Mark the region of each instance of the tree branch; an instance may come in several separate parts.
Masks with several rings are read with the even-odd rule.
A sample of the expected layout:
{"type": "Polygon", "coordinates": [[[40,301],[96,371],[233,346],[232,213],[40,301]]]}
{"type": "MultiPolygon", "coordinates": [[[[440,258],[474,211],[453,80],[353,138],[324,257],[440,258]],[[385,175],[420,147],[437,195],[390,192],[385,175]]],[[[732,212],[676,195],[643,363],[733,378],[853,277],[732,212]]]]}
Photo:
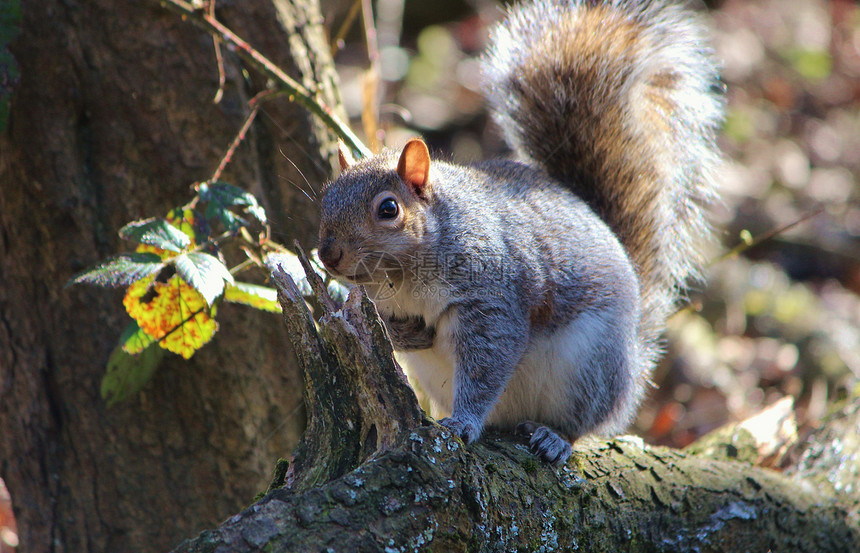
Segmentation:
{"type": "Polygon", "coordinates": [[[577,549],[591,551],[848,551],[860,541],[860,529],[851,509],[855,498],[824,487],[805,486],[795,478],[740,462],[714,460],[664,448],[644,446],[635,438],[579,444],[567,466],[556,470],[535,460],[523,439],[491,432],[467,448],[447,430],[425,419],[392,356],[391,348],[374,307],[360,288],[354,289],[341,309],[336,309],[315,272],[306,271],[323,311],[316,325],[293,280],[283,273],[275,276],[286,323],[305,372],[309,425],[282,488],[273,490],[260,501],[217,528],[181,545],[176,552],[228,551],[381,551],[385,550],[484,551],[557,551],[577,549]]]}
{"type": "Polygon", "coordinates": [[[357,158],[369,157],[370,152],[362,142],[340,118],[335,114],[333,109],[318,98],[310,91],[289,76],[285,72],[203,9],[197,9],[191,4],[182,0],[153,0],[169,10],[179,14],[196,26],[217,38],[233,46],[238,54],[262,73],[276,82],[289,96],[321,119],[325,125],[340,137],[357,158]]]}

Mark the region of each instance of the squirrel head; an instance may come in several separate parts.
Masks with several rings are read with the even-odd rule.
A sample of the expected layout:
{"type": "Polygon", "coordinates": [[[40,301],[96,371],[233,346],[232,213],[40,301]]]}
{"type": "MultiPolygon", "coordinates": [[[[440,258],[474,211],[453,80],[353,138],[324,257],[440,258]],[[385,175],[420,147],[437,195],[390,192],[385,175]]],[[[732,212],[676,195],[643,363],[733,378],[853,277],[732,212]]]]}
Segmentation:
{"type": "Polygon", "coordinates": [[[389,150],[349,166],[344,155],[340,155],[342,174],[326,187],[321,203],[322,207],[319,237],[319,256],[328,271],[337,278],[358,283],[380,283],[389,278],[398,278],[421,250],[433,228],[430,210],[433,197],[433,189],[430,177],[430,156],[426,145],[421,139],[411,139],[397,156],[397,151],[389,150]]]}

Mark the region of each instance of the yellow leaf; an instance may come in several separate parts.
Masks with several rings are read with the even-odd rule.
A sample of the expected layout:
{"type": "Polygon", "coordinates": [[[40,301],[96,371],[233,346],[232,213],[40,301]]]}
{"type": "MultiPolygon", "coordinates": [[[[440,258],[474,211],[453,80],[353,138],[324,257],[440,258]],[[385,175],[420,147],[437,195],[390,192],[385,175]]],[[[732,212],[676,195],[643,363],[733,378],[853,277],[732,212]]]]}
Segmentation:
{"type": "Polygon", "coordinates": [[[277,293],[275,289],[270,288],[237,281],[233,284],[228,284],[225,289],[224,300],[249,306],[258,309],[277,313],[281,313],[281,307],[277,300],[277,293]]]}
{"type": "Polygon", "coordinates": [[[210,315],[205,298],[175,274],[165,282],[156,282],[154,274],[131,285],[128,289],[123,303],[127,311],[144,332],[158,341],[160,346],[187,359],[198,349],[210,340],[219,327],[214,318],[214,309],[210,315]]]}
{"type": "Polygon", "coordinates": [[[195,212],[191,209],[180,210],[180,208],[176,208],[167,213],[166,219],[174,226],[184,233],[190,238],[191,242],[190,248],[194,248],[197,245],[196,240],[196,235],[194,227],[195,219],[195,212]]]}

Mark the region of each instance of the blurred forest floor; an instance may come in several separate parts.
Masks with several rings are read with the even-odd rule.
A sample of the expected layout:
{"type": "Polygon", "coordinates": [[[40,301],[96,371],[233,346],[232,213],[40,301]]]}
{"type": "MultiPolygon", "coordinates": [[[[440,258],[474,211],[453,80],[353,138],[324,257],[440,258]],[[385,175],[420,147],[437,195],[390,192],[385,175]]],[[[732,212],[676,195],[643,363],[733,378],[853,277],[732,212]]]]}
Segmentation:
{"type": "MultiPolygon", "coordinates": [[[[655,386],[632,430],[649,442],[680,447],[729,422],[743,420],[787,395],[796,399],[796,416],[802,431],[818,422],[838,400],[857,390],[860,379],[860,84],[860,6],[849,0],[728,0],[710,3],[707,15],[727,92],[727,118],[720,142],[726,156],[721,203],[712,210],[719,240],[708,253],[713,262],[689,296],[693,307],[672,318],[669,331],[669,354],[654,375],[655,386]],[[732,247],[790,226],[735,257],[723,257],[732,247]]],[[[490,0],[423,2],[379,0],[376,5],[381,130],[375,134],[386,144],[397,148],[409,135],[422,134],[436,154],[464,162],[509,154],[484,110],[477,59],[485,43],[488,26],[503,14],[498,4],[490,0]]],[[[358,23],[339,45],[337,60],[347,107],[356,129],[361,126],[362,90],[372,90],[366,45],[358,23]]],[[[351,2],[322,1],[333,37],[351,2]]]]}

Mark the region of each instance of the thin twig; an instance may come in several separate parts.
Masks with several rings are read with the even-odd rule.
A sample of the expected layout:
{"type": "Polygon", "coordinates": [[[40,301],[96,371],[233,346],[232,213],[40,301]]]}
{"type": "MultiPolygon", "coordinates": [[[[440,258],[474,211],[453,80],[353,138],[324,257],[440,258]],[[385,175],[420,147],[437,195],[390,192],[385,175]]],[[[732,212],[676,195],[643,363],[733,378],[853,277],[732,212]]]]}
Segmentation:
{"type": "Polygon", "coordinates": [[[712,266],[728,258],[736,257],[740,254],[750,249],[783,233],[797,225],[802,223],[818,215],[824,211],[825,207],[820,207],[810,212],[805,214],[798,219],[783,226],[772,230],[758,236],[751,240],[742,242],[727,252],[708,263],[708,267],[712,266]]]}
{"type": "Polygon", "coordinates": [[[216,170],[213,174],[210,180],[213,182],[218,180],[229,162],[230,162],[235,151],[244,139],[259,110],[259,104],[253,101],[249,102],[251,110],[242,126],[235,137],[216,170]]]}
{"type": "MultiPolygon", "coordinates": [[[[223,57],[220,46],[220,41],[217,36],[212,36],[219,78],[219,85],[212,103],[218,104],[222,99],[226,81],[226,76],[223,57]]],[[[209,0],[208,4],[209,16],[213,19],[215,19],[215,0],[209,0]]]]}
{"type": "Polygon", "coordinates": [[[204,12],[197,10],[190,4],[182,0],[158,0],[162,6],[185,17],[188,21],[223,41],[233,46],[240,56],[268,77],[276,81],[279,87],[287,90],[292,98],[321,119],[325,125],[335,133],[358,158],[370,157],[370,151],[339,117],[334,113],[333,109],[317,98],[307,89],[289,76],[280,68],[221,23],[204,12]]]}
{"type": "MultiPolygon", "coordinates": [[[[709,262],[706,266],[710,267],[727,259],[736,257],[748,250],[783,233],[797,225],[810,219],[818,215],[824,211],[824,206],[819,208],[802,216],[798,219],[778,228],[773,229],[750,240],[742,242],[723,254],[709,262]]],[[[684,313],[701,311],[702,306],[701,301],[690,301],[667,318],[670,320],[684,313]]]]}
{"type": "Polygon", "coordinates": [[[379,53],[371,0],[362,0],[362,15],[367,53],[370,65],[362,76],[362,122],[365,134],[370,141],[370,147],[372,152],[380,152],[379,141],[377,134],[379,118],[377,96],[380,82],[379,53]]]}
{"type": "Polygon", "coordinates": [[[362,0],[354,0],[354,1],[344,21],[336,34],[332,39],[331,54],[334,57],[339,50],[341,44],[349,30],[353,24],[360,8],[362,4],[362,0]]]}

